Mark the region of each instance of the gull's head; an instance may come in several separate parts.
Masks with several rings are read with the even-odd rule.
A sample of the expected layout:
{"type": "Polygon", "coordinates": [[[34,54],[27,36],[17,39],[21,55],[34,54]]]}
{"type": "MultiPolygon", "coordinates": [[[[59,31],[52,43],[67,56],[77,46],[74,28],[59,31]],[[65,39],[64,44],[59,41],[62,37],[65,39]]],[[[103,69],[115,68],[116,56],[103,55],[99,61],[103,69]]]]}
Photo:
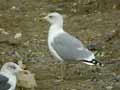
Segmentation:
{"type": "Polygon", "coordinates": [[[1,70],[2,72],[6,72],[7,74],[7,72],[12,74],[15,75],[22,71],[23,71],[21,67],[15,63],[11,62],[7,62],[9,63],[5,63],[2,67],[1,70]]]}
{"type": "Polygon", "coordinates": [[[49,14],[45,17],[43,18],[46,19],[51,25],[55,24],[59,25],[63,25],[63,16],[60,14],[56,12],[54,12],[49,14]]]}

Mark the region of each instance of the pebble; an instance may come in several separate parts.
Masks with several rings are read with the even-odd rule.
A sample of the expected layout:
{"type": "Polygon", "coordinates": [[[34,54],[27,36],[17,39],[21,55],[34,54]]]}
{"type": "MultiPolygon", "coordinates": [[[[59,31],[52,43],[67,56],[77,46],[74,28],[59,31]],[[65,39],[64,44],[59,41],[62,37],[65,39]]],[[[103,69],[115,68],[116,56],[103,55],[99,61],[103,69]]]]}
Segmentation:
{"type": "Polygon", "coordinates": [[[108,90],[112,90],[113,87],[111,86],[107,86],[106,89],[108,90]]]}
{"type": "Polygon", "coordinates": [[[18,33],[16,33],[14,37],[16,39],[21,38],[22,37],[22,33],[20,32],[18,33]]]}
{"type": "Polygon", "coordinates": [[[0,33],[5,34],[3,35],[8,35],[9,33],[5,31],[5,29],[4,28],[0,28],[0,33]]]}

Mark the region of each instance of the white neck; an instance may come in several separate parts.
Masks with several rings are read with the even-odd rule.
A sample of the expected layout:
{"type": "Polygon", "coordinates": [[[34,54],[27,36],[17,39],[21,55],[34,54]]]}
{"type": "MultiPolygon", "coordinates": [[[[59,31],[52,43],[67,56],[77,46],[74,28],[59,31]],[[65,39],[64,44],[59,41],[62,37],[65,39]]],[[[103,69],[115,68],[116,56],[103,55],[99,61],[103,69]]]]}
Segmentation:
{"type": "Polygon", "coordinates": [[[53,34],[64,32],[63,27],[60,25],[54,24],[50,26],[49,31],[49,35],[51,32],[51,34],[55,33],[53,34]]]}
{"type": "Polygon", "coordinates": [[[64,33],[63,27],[59,25],[55,24],[54,24],[50,26],[49,31],[48,39],[50,39],[50,41],[53,41],[53,38],[62,33],[64,33]]]}

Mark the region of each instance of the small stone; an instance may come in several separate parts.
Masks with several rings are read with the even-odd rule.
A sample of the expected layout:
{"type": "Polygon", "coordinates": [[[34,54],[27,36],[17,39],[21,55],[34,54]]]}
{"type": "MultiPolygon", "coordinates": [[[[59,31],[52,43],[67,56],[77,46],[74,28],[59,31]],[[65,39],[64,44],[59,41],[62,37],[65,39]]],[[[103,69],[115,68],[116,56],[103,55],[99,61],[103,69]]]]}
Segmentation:
{"type": "Polygon", "coordinates": [[[35,89],[33,88],[37,87],[37,83],[35,78],[35,74],[31,72],[28,70],[24,70],[26,68],[26,66],[27,65],[23,64],[23,62],[19,60],[18,62],[19,66],[23,69],[23,71],[19,74],[17,78],[18,78],[18,83],[16,84],[20,87],[26,88],[29,89],[35,89]]]}
{"type": "Polygon", "coordinates": [[[106,89],[108,90],[110,90],[114,87],[110,86],[107,86],[106,89]]]}
{"type": "Polygon", "coordinates": [[[15,10],[16,8],[16,6],[12,6],[11,9],[11,10],[15,10]]]}
{"type": "Polygon", "coordinates": [[[102,19],[100,18],[95,20],[98,22],[102,21],[102,19]]]}
{"type": "Polygon", "coordinates": [[[3,15],[1,14],[0,14],[1,17],[3,15]]]}
{"type": "Polygon", "coordinates": [[[24,42],[25,47],[26,46],[29,46],[30,42],[28,41],[24,42]]]}
{"type": "Polygon", "coordinates": [[[8,35],[9,33],[5,31],[0,32],[5,35],[8,35]]]}
{"type": "Polygon", "coordinates": [[[9,33],[5,31],[5,29],[4,28],[0,28],[0,33],[5,34],[3,35],[8,35],[9,33]]]}
{"type": "Polygon", "coordinates": [[[114,4],[112,8],[115,9],[116,9],[117,6],[114,4]]]}
{"type": "Polygon", "coordinates": [[[37,83],[35,78],[35,74],[30,72],[29,70],[24,70],[24,71],[19,74],[21,75],[18,75],[18,81],[17,85],[20,87],[27,88],[28,89],[32,89],[36,87],[37,87],[37,83]]]}
{"type": "Polygon", "coordinates": [[[4,31],[5,29],[4,28],[0,28],[0,32],[4,31]]]}
{"type": "Polygon", "coordinates": [[[59,80],[55,80],[54,82],[59,83],[63,80],[57,79],[59,80]]]}
{"type": "Polygon", "coordinates": [[[72,8],[71,10],[74,14],[75,12],[76,14],[77,10],[72,8]]]}
{"type": "Polygon", "coordinates": [[[73,3],[73,6],[77,6],[77,3],[73,3]]]}
{"type": "Polygon", "coordinates": [[[7,54],[5,52],[1,52],[0,54],[3,55],[7,54]]]}
{"type": "Polygon", "coordinates": [[[21,33],[16,33],[14,37],[16,39],[21,38],[22,37],[22,33],[20,32],[21,33]]]}
{"type": "Polygon", "coordinates": [[[76,89],[70,89],[73,90],[78,90],[76,89]]]}

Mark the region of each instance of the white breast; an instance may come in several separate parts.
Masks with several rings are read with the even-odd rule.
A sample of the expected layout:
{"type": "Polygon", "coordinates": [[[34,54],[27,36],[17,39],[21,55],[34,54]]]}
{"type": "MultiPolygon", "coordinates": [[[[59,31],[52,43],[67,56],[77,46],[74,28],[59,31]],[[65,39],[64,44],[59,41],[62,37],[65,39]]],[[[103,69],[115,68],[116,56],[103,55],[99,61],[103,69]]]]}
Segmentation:
{"type": "Polygon", "coordinates": [[[63,60],[57,53],[54,49],[51,44],[54,40],[55,37],[62,33],[64,33],[64,31],[59,29],[58,27],[54,26],[50,28],[48,38],[48,46],[51,53],[51,54],[62,62],[63,62],[63,60]]]}
{"type": "Polygon", "coordinates": [[[12,86],[11,87],[9,90],[15,90],[16,86],[16,77],[14,76],[10,76],[10,79],[8,83],[11,83],[12,86]]]}

